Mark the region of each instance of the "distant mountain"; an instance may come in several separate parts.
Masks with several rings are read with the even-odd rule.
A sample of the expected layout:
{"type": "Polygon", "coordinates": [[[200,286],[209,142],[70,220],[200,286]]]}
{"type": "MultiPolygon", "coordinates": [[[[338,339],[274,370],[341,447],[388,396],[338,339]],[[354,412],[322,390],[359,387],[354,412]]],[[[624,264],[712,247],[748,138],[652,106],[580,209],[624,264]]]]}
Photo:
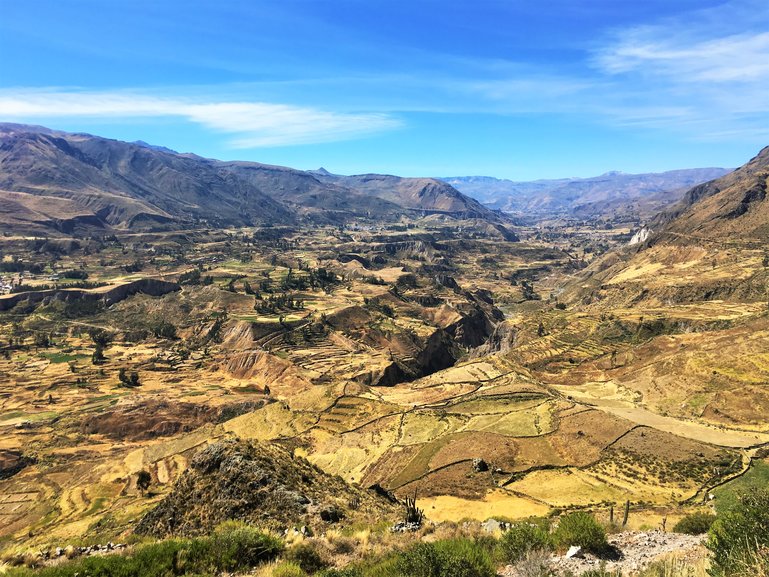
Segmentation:
{"type": "Polygon", "coordinates": [[[517,182],[481,176],[451,177],[442,179],[462,192],[478,200],[487,207],[504,211],[516,215],[543,217],[570,217],[607,216],[619,213],[637,215],[642,218],[649,218],[665,207],[679,200],[688,188],[705,181],[727,174],[731,169],[717,168],[675,170],[663,173],[629,174],[614,171],[592,178],[574,178],[517,182]]]}
{"type": "Polygon", "coordinates": [[[722,177],[697,186],[687,191],[682,200],[675,206],[658,216],[651,224],[652,229],[686,238],[706,237],[711,239],[752,240],[763,242],[769,240],[769,145],[745,165],[722,177]]]}
{"type": "Polygon", "coordinates": [[[645,227],[635,233],[630,245],[605,253],[567,283],[562,292],[563,300],[606,310],[643,306],[664,307],[706,301],[765,302],[769,274],[762,257],[769,244],[769,146],[743,166],[724,176],[690,188],[678,203],[651,219],[645,227]]]}
{"type": "Polygon", "coordinates": [[[93,228],[121,230],[158,230],[208,226],[219,227],[276,224],[295,224],[299,222],[340,223],[352,218],[386,221],[396,220],[405,215],[422,216],[426,213],[478,218],[496,223],[501,220],[498,215],[444,183],[430,179],[402,179],[390,176],[342,177],[250,162],[224,162],[176,152],[142,142],[130,143],[84,134],[73,134],[40,127],[14,124],[0,124],[0,227],[17,232],[74,231],[93,228]]]}
{"type": "Polygon", "coordinates": [[[440,180],[431,178],[405,178],[389,175],[369,174],[350,176],[332,175],[322,168],[312,173],[322,181],[348,187],[372,196],[376,196],[404,207],[431,212],[458,213],[471,218],[495,218],[491,210],[476,200],[467,196],[452,186],[440,180]]]}

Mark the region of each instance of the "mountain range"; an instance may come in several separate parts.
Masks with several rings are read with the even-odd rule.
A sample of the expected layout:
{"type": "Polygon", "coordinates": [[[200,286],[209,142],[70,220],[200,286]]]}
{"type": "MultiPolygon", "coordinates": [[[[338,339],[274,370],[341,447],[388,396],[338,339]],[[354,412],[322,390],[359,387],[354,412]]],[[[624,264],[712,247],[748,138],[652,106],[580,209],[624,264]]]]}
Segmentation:
{"type": "Polygon", "coordinates": [[[436,214],[459,218],[473,218],[499,224],[505,218],[437,179],[410,179],[393,176],[371,175],[346,177],[250,162],[224,162],[176,152],[142,142],[128,143],[85,134],[74,134],[28,125],[0,124],[0,222],[17,232],[39,232],[55,230],[68,233],[78,229],[157,230],[205,226],[218,227],[301,223],[308,222],[337,224],[354,218],[396,222],[403,216],[422,216],[436,214]]]}
{"type": "Polygon", "coordinates": [[[767,229],[766,180],[767,148],[742,169],[704,168],[635,175],[614,172],[593,178],[517,182],[486,177],[412,178],[375,174],[347,176],[333,174],[323,169],[308,171],[253,162],[213,160],[141,142],[129,143],[86,134],[75,134],[26,125],[0,123],[0,225],[16,233],[74,232],[80,230],[177,230],[187,228],[314,223],[339,224],[355,219],[374,222],[396,222],[405,216],[471,219],[496,228],[508,221],[503,212],[532,219],[626,214],[652,221],[651,229],[698,231],[713,228],[716,233],[743,235],[751,231],[764,237],[767,229]]]}
{"type": "Polygon", "coordinates": [[[464,193],[480,201],[484,206],[516,215],[538,218],[560,216],[583,218],[590,216],[620,214],[637,216],[643,219],[649,218],[671,204],[680,200],[688,189],[699,184],[722,176],[731,170],[722,168],[697,168],[670,171],[661,173],[629,174],[615,171],[591,178],[573,178],[529,181],[514,181],[482,176],[449,177],[442,179],[464,193]]]}

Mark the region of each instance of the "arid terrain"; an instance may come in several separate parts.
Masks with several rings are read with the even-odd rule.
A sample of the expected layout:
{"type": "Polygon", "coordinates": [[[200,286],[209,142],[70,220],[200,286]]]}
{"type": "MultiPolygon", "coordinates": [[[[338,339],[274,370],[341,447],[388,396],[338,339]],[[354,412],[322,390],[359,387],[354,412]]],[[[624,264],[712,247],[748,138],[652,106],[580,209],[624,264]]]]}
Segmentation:
{"type": "MultiPolygon", "coordinates": [[[[765,462],[769,440],[769,254],[766,249],[766,193],[768,149],[745,167],[693,192],[649,225],[653,231],[642,242],[628,243],[635,230],[601,226],[599,221],[524,227],[439,183],[290,173],[291,182],[311,182],[313,187],[264,199],[246,191],[254,167],[205,165],[246,198],[216,224],[200,220],[207,207],[182,208],[143,196],[139,207],[125,186],[114,204],[77,180],[43,184],[49,167],[19,178],[18,158],[8,155],[0,166],[0,188],[28,212],[9,210],[0,224],[3,280],[14,291],[0,297],[0,544],[8,552],[61,544],[123,541],[140,525],[157,534],[174,533],[174,527],[213,528],[218,506],[199,499],[221,480],[202,480],[209,467],[194,454],[206,447],[228,447],[231,439],[266,444],[263,453],[228,454],[228,460],[269,459],[279,463],[263,502],[232,514],[279,529],[305,525],[321,532],[328,523],[398,521],[398,501],[415,495],[429,521],[514,520],[586,509],[602,519],[629,503],[628,529],[664,528],[690,512],[708,510],[713,496],[765,462]],[[270,507],[286,512],[286,492],[314,477],[312,507],[293,518],[269,516],[270,507]],[[68,204],[54,225],[38,200],[55,196],[68,204]],[[358,196],[369,199],[368,211],[386,209],[387,219],[353,212],[358,196]],[[338,211],[311,205],[321,193],[340,199],[338,211]],[[175,522],[145,515],[161,504],[175,522]],[[285,206],[311,207],[298,216],[285,206]],[[267,206],[270,222],[255,222],[267,206]]],[[[131,150],[166,187],[175,163],[200,162],[178,154],[150,152],[135,146],[131,150]]],[[[56,137],[35,132],[10,139],[40,142],[68,150],[56,137]]]]}

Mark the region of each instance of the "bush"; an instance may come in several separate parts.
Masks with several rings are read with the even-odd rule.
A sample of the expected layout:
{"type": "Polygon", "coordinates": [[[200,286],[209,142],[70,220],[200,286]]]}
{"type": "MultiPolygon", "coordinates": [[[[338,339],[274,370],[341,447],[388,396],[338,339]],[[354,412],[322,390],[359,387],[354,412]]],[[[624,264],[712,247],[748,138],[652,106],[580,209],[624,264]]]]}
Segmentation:
{"type": "Polygon", "coordinates": [[[299,565],[291,562],[282,562],[272,570],[272,577],[306,577],[307,574],[303,571],[299,565]]]}
{"type": "Polygon", "coordinates": [[[488,552],[482,545],[468,539],[451,539],[432,543],[420,543],[400,555],[395,563],[396,574],[405,577],[493,577],[497,574],[494,565],[488,552]]]}
{"type": "Polygon", "coordinates": [[[131,554],[86,557],[35,571],[27,569],[13,569],[7,573],[7,577],[73,577],[86,575],[90,577],[165,577],[171,575],[188,575],[206,573],[219,573],[223,571],[241,571],[275,558],[282,549],[282,542],[276,538],[241,524],[228,524],[217,531],[210,537],[166,540],[137,547],[131,554]]]}
{"type": "Polygon", "coordinates": [[[605,552],[608,547],[605,530],[590,514],[583,512],[576,512],[562,516],[552,538],[557,546],[564,548],[571,546],[578,546],[587,551],[597,554],[605,552]]]}
{"type": "Polygon", "coordinates": [[[328,567],[329,563],[322,557],[317,548],[312,542],[303,542],[295,545],[288,549],[284,555],[284,559],[299,566],[306,573],[312,574],[328,567]]]}
{"type": "Polygon", "coordinates": [[[717,516],[707,513],[695,513],[682,518],[673,528],[673,532],[694,535],[698,535],[707,533],[717,516]]]}
{"type": "Polygon", "coordinates": [[[710,528],[707,546],[712,553],[712,562],[709,574],[715,577],[759,574],[757,570],[750,574],[749,568],[762,565],[769,566],[769,556],[764,555],[769,548],[769,493],[765,489],[756,491],[740,496],[734,508],[717,518],[710,528]]]}
{"type": "Polygon", "coordinates": [[[556,573],[551,569],[550,562],[550,554],[542,550],[534,550],[532,549],[516,562],[514,565],[515,574],[519,577],[555,577],[556,573]]]}
{"type": "Polygon", "coordinates": [[[226,522],[219,526],[209,540],[210,546],[211,561],[215,562],[212,568],[221,571],[232,571],[242,568],[253,567],[264,561],[275,557],[282,549],[282,542],[275,538],[243,523],[237,522],[226,522]]]}
{"type": "Polygon", "coordinates": [[[551,537],[549,533],[546,529],[531,523],[518,523],[511,526],[501,537],[498,544],[498,551],[501,561],[508,563],[515,563],[531,551],[536,550],[548,550],[552,549],[553,545],[551,537]]]}

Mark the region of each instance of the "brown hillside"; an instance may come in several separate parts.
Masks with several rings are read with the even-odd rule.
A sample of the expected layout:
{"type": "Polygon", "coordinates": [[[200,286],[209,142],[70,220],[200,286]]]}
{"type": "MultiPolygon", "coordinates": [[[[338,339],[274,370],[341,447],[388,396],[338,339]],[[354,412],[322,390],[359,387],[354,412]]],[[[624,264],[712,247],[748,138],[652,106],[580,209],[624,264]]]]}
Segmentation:
{"type": "Polygon", "coordinates": [[[655,230],[661,226],[664,232],[681,237],[735,239],[764,241],[769,239],[769,200],[767,200],[767,189],[769,181],[769,147],[766,147],[754,158],[745,165],[731,173],[718,179],[696,186],[688,191],[679,205],[669,212],[660,215],[652,226],[655,230]]]}

